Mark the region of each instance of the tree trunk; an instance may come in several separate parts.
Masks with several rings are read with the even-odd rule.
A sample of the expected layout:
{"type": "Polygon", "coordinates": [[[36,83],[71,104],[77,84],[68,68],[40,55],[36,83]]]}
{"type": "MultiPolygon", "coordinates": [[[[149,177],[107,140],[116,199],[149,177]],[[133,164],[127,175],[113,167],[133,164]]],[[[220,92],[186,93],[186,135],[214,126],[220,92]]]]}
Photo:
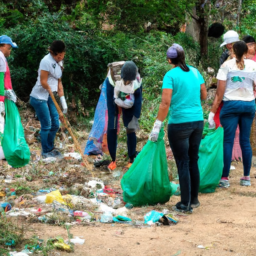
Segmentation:
{"type": "Polygon", "coordinates": [[[198,19],[197,22],[200,28],[199,41],[200,47],[200,51],[201,57],[206,57],[208,52],[208,18],[207,14],[208,4],[204,4],[207,2],[204,0],[199,0],[197,5],[196,7],[198,19]]]}
{"type": "Polygon", "coordinates": [[[237,25],[239,28],[240,24],[240,18],[242,6],[242,0],[238,0],[238,6],[237,21],[237,25]]]}

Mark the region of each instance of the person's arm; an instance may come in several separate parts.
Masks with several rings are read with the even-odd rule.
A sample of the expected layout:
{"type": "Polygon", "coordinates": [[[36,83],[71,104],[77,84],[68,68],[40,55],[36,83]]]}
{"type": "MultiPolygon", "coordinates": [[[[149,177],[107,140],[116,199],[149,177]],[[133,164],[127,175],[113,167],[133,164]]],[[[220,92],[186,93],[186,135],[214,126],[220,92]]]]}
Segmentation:
{"type": "Polygon", "coordinates": [[[4,85],[4,78],[5,74],[4,72],[0,72],[0,102],[4,102],[5,97],[3,96],[5,96],[4,85]]]}
{"type": "Polygon", "coordinates": [[[62,104],[63,113],[66,114],[68,109],[68,108],[64,94],[63,84],[62,83],[61,79],[58,79],[58,94],[60,98],[61,106],[62,104]]]}
{"type": "Polygon", "coordinates": [[[220,66],[226,61],[229,56],[228,51],[227,50],[223,52],[220,58],[219,62],[220,66]]]}
{"type": "Polygon", "coordinates": [[[158,120],[162,122],[164,121],[168,114],[169,109],[171,101],[172,95],[173,90],[171,89],[163,89],[162,94],[162,99],[160,104],[158,113],[157,117],[157,121],[158,120]]]}
{"type": "Polygon", "coordinates": [[[201,84],[200,92],[200,96],[201,100],[206,100],[207,98],[207,92],[206,87],[204,82],[203,84],[201,84]]]}
{"type": "Polygon", "coordinates": [[[223,99],[223,98],[225,91],[226,85],[226,81],[222,80],[218,80],[218,84],[216,93],[212,107],[208,117],[209,128],[215,128],[215,124],[214,117],[220,104],[223,99]]]}
{"type": "Polygon", "coordinates": [[[58,93],[59,97],[60,97],[64,96],[64,92],[63,85],[61,79],[58,79],[58,93]]]}
{"type": "Polygon", "coordinates": [[[213,104],[211,110],[211,112],[215,114],[216,113],[218,108],[220,104],[223,99],[224,93],[225,93],[226,85],[226,81],[220,80],[218,80],[218,85],[216,93],[213,104]]]}
{"type": "Polygon", "coordinates": [[[172,95],[173,89],[163,89],[162,95],[162,99],[160,104],[158,113],[157,118],[157,119],[154,124],[152,131],[149,137],[149,140],[155,142],[159,139],[158,138],[162,125],[163,121],[164,121],[168,114],[169,109],[171,102],[172,95]]]}
{"type": "Polygon", "coordinates": [[[40,82],[43,88],[47,90],[49,93],[51,90],[51,89],[48,83],[48,80],[49,72],[44,70],[41,70],[40,75],[40,82]]]}

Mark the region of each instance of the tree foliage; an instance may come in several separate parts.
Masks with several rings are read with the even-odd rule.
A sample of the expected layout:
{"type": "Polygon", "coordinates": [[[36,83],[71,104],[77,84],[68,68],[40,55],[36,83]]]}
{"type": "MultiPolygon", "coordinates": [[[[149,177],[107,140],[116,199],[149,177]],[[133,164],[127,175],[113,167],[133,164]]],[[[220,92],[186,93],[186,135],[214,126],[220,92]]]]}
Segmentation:
{"type": "Polygon", "coordinates": [[[195,0],[179,0],[181,1],[171,0],[168,1],[164,0],[150,0],[146,1],[142,0],[129,0],[125,1],[121,0],[115,0],[111,1],[107,0],[88,0],[88,8],[92,13],[95,18],[100,25],[107,23],[114,24],[116,30],[128,31],[132,31],[139,32],[144,30],[144,24],[149,22],[155,24],[159,28],[163,28],[167,25],[173,29],[181,26],[185,21],[186,16],[185,15],[187,10],[190,10],[194,5],[195,0]]]}

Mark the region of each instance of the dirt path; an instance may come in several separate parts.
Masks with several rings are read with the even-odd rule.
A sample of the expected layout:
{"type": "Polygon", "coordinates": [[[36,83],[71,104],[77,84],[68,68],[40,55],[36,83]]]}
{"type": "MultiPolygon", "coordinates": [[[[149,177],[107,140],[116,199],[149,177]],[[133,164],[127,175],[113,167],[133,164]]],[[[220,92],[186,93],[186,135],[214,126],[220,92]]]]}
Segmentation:
{"type": "MultiPolygon", "coordinates": [[[[95,226],[72,226],[71,233],[75,236],[82,236],[85,240],[84,245],[75,245],[75,252],[72,254],[61,252],[57,255],[73,255],[80,256],[93,255],[97,256],[108,255],[115,256],[144,255],[149,256],[158,255],[169,256],[214,255],[218,256],[226,255],[239,256],[256,255],[255,235],[256,233],[256,208],[255,204],[256,196],[256,169],[252,168],[251,175],[252,183],[252,187],[240,187],[239,180],[242,175],[242,164],[240,163],[236,166],[236,170],[232,171],[230,180],[231,186],[229,189],[217,189],[216,193],[210,194],[201,194],[200,197],[201,206],[194,210],[193,214],[181,217],[179,222],[176,226],[138,227],[128,225],[95,223],[95,226]],[[197,245],[202,245],[206,249],[199,249],[197,245]]],[[[27,235],[36,234],[45,239],[52,237],[61,236],[67,240],[67,232],[64,228],[45,224],[37,224],[30,224],[30,231],[27,235]]],[[[133,208],[132,213],[138,215],[141,221],[144,214],[153,209],[153,207],[133,208]]],[[[179,197],[173,196],[170,201],[163,207],[169,209],[178,201],[179,197]]]]}

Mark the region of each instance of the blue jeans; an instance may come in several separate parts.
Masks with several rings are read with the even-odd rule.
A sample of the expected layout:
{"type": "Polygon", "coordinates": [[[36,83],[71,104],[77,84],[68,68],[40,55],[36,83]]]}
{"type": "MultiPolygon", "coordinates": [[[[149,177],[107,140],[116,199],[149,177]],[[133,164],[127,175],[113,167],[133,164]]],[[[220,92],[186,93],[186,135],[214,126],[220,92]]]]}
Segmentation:
{"type": "Polygon", "coordinates": [[[49,97],[47,101],[45,100],[40,100],[30,96],[30,103],[33,107],[35,110],[41,125],[41,131],[40,136],[41,134],[42,153],[47,153],[53,150],[54,148],[54,140],[57,132],[59,128],[59,116],[56,108],[50,96],[49,97]]]}
{"type": "Polygon", "coordinates": [[[242,152],[243,163],[244,171],[244,176],[249,176],[251,167],[252,155],[252,151],[250,143],[250,137],[251,127],[255,113],[255,100],[249,102],[247,101],[225,101],[220,113],[220,122],[224,129],[224,164],[223,173],[222,177],[228,177],[229,175],[230,168],[232,156],[232,152],[237,125],[239,125],[240,133],[240,144],[242,152]]]}
{"type": "Polygon", "coordinates": [[[200,181],[200,176],[198,166],[198,158],[199,147],[202,137],[203,128],[204,124],[203,121],[194,121],[196,122],[191,122],[176,124],[168,124],[168,137],[169,141],[176,163],[178,170],[180,187],[181,195],[181,203],[187,206],[198,199],[198,193],[200,181]]]}

